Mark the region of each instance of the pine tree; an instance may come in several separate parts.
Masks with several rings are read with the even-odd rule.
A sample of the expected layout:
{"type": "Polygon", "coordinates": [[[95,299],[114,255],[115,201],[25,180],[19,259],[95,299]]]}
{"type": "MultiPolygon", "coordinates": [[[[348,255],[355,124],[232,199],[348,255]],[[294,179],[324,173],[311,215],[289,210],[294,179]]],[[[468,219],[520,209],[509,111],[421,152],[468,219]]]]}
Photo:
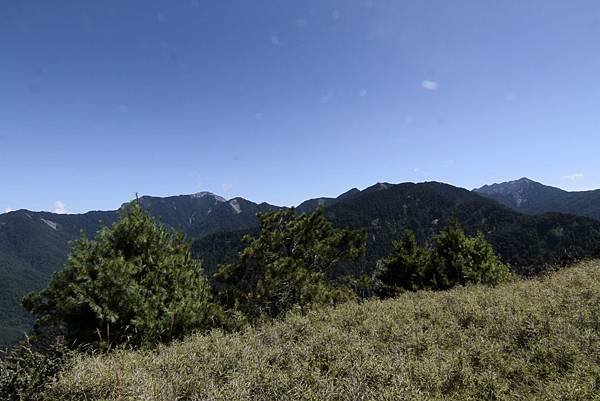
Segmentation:
{"type": "Polygon", "coordinates": [[[344,229],[333,229],[322,208],[311,214],[297,215],[293,209],[265,213],[259,215],[261,229],[259,237],[253,238],[248,236],[244,239],[248,245],[241,253],[238,262],[221,265],[215,276],[218,282],[222,302],[232,308],[239,310],[250,318],[262,315],[276,316],[295,305],[305,306],[313,303],[324,304],[331,303],[352,297],[352,292],[346,287],[330,279],[333,272],[345,263],[350,264],[355,262],[365,253],[365,233],[344,229]]]}
{"type": "Polygon", "coordinates": [[[210,327],[218,321],[219,309],[212,299],[211,289],[199,263],[192,258],[188,244],[181,233],[175,233],[163,226],[155,223],[136,201],[125,210],[122,219],[109,228],[102,229],[92,241],[84,236],[74,243],[65,268],[54,275],[48,287],[37,294],[33,293],[24,298],[23,304],[36,318],[34,333],[41,337],[45,333],[60,333],[70,343],[100,343],[107,345],[128,344],[134,346],[150,345],[180,337],[189,332],[210,327]]]}
{"type": "Polygon", "coordinates": [[[409,230],[405,230],[403,238],[399,241],[394,241],[392,254],[379,261],[376,269],[375,276],[380,294],[385,297],[394,295],[404,290],[417,290],[425,287],[426,274],[430,261],[430,252],[419,245],[414,232],[409,230]]]}
{"type": "Polygon", "coordinates": [[[434,246],[432,250],[418,245],[414,232],[409,231],[405,232],[403,239],[394,243],[394,248],[391,254],[378,262],[378,266],[375,276],[380,295],[384,297],[392,296],[402,291],[424,289],[441,290],[450,288],[456,285],[463,285],[473,283],[478,284],[495,285],[509,280],[511,276],[510,268],[500,261],[493,248],[481,233],[471,237],[467,236],[464,231],[457,222],[452,222],[449,226],[436,235],[433,240],[434,246]]]}
{"type": "Polygon", "coordinates": [[[492,246],[481,233],[471,237],[466,236],[464,231],[457,222],[452,222],[446,229],[441,231],[435,238],[435,250],[432,256],[429,279],[431,288],[438,289],[447,289],[459,284],[463,285],[469,283],[495,285],[507,281],[511,275],[509,267],[500,261],[499,257],[495,253],[492,246]]]}

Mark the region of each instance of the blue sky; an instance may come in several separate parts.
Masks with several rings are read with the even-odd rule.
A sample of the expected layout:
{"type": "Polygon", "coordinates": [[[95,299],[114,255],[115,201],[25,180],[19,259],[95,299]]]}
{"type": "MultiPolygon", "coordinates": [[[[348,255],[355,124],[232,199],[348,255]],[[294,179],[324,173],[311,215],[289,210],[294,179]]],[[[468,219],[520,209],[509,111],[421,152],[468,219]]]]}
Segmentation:
{"type": "Polygon", "coordinates": [[[163,196],[207,190],[229,197],[238,196],[287,206],[312,197],[338,194],[352,187],[364,187],[379,181],[395,182],[437,180],[468,188],[525,176],[571,190],[600,188],[600,2],[543,0],[471,1],[324,0],[296,1],[121,0],[89,1],[4,0],[0,4],[0,211],[21,208],[78,212],[94,209],[114,209],[137,193],[163,196]]]}

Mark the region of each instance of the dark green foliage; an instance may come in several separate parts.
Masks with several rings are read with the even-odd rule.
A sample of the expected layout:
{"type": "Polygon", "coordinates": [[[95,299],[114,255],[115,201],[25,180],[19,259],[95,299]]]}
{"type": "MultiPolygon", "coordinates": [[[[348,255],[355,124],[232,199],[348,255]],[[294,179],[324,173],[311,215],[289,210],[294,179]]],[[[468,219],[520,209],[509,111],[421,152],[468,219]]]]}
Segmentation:
{"type": "Polygon", "coordinates": [[[54,343],[43,352],[35,350],[27,340],[9,351],[0,354],[0,400],[23,401],[44,400],[43,392],[48,384],[57,376],[60,371],[68,369],[74,352],[59,343],[54,343]]]}
{"type": "Polygon", "coordinates": [[[458,224],[453,223],[435,237],[435,248],[431,255],[430,270],[430,277],[426,277],[426,282],[429,282],[429,287],[435,289],[448,289],[458,284],[462,285],[470,283],[492,285],[496,285],[509,280],[511,275],[509,267],[501,262],[495,253],[492,246],[481,233],[471,237],[466,236],[462,228],[458,224]]]}
{"type": "Polygon", "coordinates": [[[448,289],[456,285],[477,284],[497,285],[508,280],[511,275],[509,267],[501,262],[495,253],[492,247],[481,234],[471,237],[466,236],[462,228],[456,222],[440,232],[434,239],[434,248],[430,250],[419,245],[413,232],[407,231],[401,241],[394,242],[394,248],[392,254],[380,261],[376,274],[376,278],[381,284],[381,296],[392,296],[403,290],[411,290],[426,289],[439,290],[448,289]]]}
{"type": "Polygon", "coordinates": [[[419,246],[414,232],[407,230],[400,241],[394,241],[392,254],[385,258],[379,261],[375,276],[377,281],[382,284],[379,289],[381,295],[385,297],[395,295],[403,289],[408,290],[416,290],[425,288],[426,284],[425,280],[431,257],[430,253],[426,248],[419,246]]]}
{"type": "Polygon", "coordinates": [[[363,233],[342,229],[336,229],[325,219],[323,208],[311,214],[297,215],[294,210],[289,210],[260,214],[261,230],[257,238],[245,237],[246,247],[241,253],[238,262],[221,265],[215,276],[221,286],[220,295],[225,305],[238,309],[250,317],[263,315],[276,316],[296,305],[303,306],[314,303],[329,303],[349,298],[351,291],[343,286],[338,285],[329,275],[343,263],[351,263],[357,261],[364,252],[365,237],[363,233]]]}
{"type": "Polygon", "coordinates": [[[37,294],[31,294],[24,299],[24,305],[37,319],[34,332],[40,334],[56,330],[64,335],[68,343],[101,343],[105,345],[127,344],[134,346],[149,345],[179,337],[191,331],[212,326],[219,313],[217,306],[212,302],[211,290],[198,262],[192,259],[188,244],[183,241],[183,234],[176,234],[163,226],[157,225],[138,203],[134,203],[123,213],[123,218],[110,229],[102,229],[92,241],[84,237],[74,243],[65,269],[55,274],[48,287],[37,294]]]}

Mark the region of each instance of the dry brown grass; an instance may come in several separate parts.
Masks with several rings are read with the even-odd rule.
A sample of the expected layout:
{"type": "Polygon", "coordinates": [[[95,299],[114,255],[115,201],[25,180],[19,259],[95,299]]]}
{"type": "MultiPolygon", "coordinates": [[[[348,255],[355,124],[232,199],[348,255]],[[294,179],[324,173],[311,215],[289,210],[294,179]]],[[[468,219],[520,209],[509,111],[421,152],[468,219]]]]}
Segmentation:
{"type": "Polygon", "coordinates": [[[291,313],[285,319],[232,334],[215,331],[207,335],[196,335],[176,344],[164,346],[153,352],[122,351],[106,356],[80,357],[70,371],[64,372],[47,393],[47,400],[143,400],[162,401],[185,400],[583,400],[600,400],[600,262],[587,262],[542,279],[516,282],[496,288],[477,287],[461,288],[439,293],[425,292],[409,293],[392,300],[351,303],[311,312],[307,315],[291,313]]]}

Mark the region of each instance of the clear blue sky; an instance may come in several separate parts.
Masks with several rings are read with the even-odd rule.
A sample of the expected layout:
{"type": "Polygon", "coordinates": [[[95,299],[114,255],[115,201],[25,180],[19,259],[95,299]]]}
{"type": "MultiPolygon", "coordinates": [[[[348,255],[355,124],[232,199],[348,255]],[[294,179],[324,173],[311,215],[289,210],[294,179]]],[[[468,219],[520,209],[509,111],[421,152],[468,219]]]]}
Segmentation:
{"type": "Polygon", "coordinates": [[[67,210],[114,209],[137,193],[163,196],[207,190],[229,197],[238,196],[287,206],[315,196],[335,195],[355,186],[364,187],[379,181],[399,182],[437,180],[469,188],[525,176],[568,189],[600,188],[600,1],[552,0],[463,1],[391,0],[232,1],[222,0],[114,0],[92,1],[2,0],[0,6],[0,213],[6,209],[67,210]]]}

